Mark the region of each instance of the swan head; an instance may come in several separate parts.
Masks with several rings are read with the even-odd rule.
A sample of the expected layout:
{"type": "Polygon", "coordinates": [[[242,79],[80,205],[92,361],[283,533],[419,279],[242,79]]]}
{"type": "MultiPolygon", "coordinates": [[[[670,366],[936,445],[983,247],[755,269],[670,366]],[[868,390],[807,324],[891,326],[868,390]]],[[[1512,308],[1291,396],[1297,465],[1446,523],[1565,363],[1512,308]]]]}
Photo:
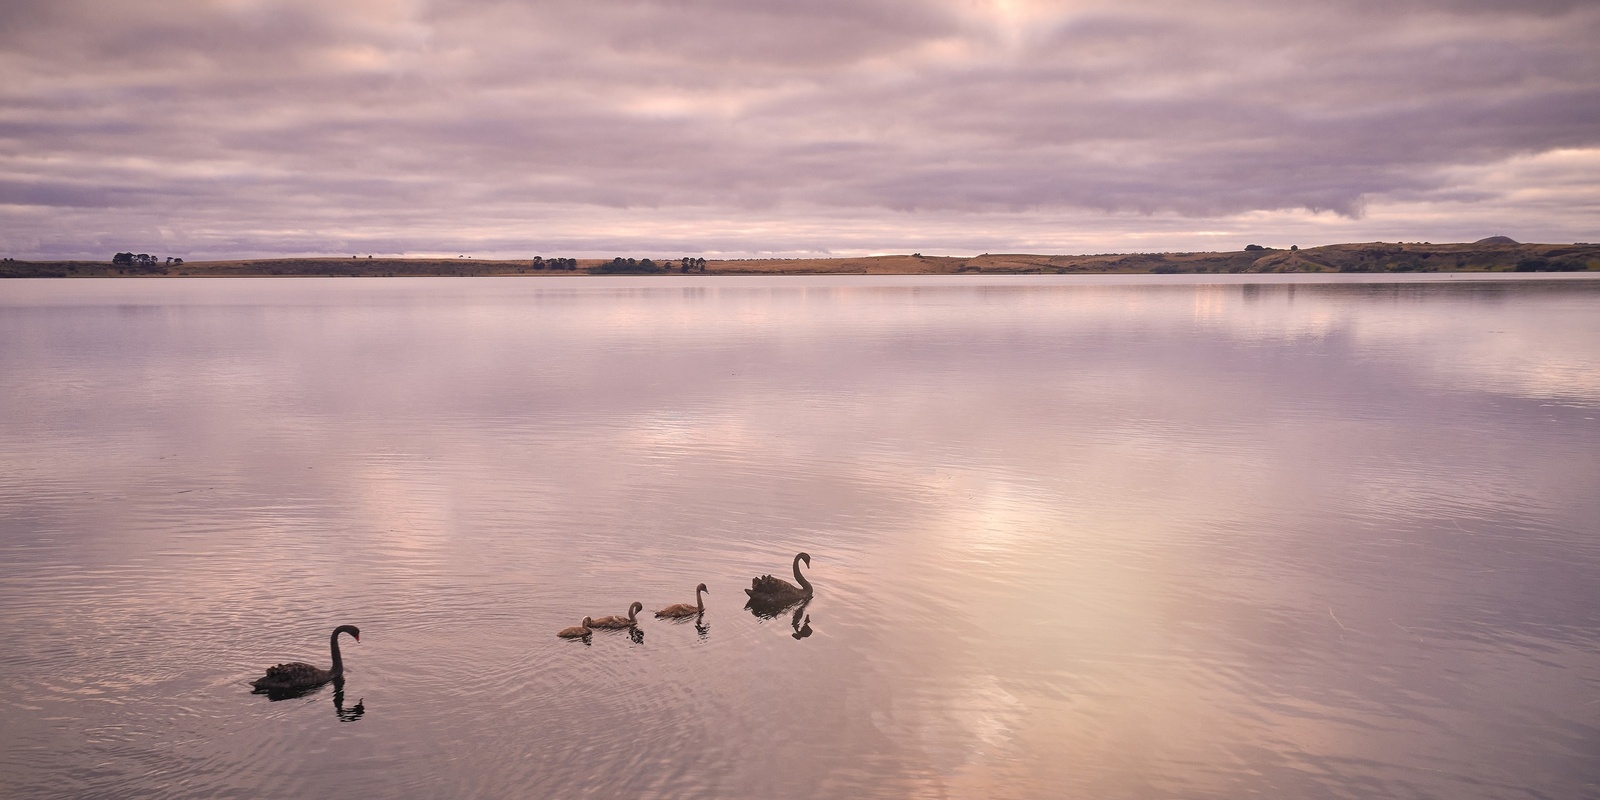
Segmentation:
{"type": "Polygon", "coordinates": [[[705,583],[699,583],[696,588],[697,593],[701,592],[710,593],[705,583]]]}
{"type": "Polygon", "coordinates": [[[796,561],[803,561],[808,568],[811,563],[811,558],[808,553],[802,552],[796,555],[796,561]]]}
{"type": "Polygon", "coordinates": [[[587,616],[582,619],[581,627],[588,628],[592,627],[592,617],[587,616]]]}
{"type": "Polygon", "coordinates": [[[629,616],[632,617],[634,616],[643,609],[642,602],[634,601],[629,608],[629,616]]]}
{"type": "Polygon", "coordinates": [[[336,638],[338,634],[343,633],[351,635],[355,641],[360,642],[360,631],[356,626],[350,625],[341,625],[335,629],[334,634],[336,638]]]}

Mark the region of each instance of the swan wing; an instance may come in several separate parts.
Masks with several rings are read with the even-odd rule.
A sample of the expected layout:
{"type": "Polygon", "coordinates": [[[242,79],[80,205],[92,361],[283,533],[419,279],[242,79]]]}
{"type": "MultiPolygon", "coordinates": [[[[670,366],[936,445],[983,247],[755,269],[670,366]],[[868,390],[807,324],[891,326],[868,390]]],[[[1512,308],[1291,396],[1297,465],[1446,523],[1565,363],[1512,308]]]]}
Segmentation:
{"type": "Polygon", "coordinates": [[[251,684],[259,688],[265,687],[301,685],[325,681],[331,673],[313,665],[301,662],[279,663],[267,668],[265,675],[251,684]]]}
{"type": "Polygon", "coordinates": [[[269,678],[289,679],[314,675],[322,671],[318,667],[302,662],[293,662],[289,663],[282,663],[268,668],[265,675],[269,678]]]}
{"type": "Polygon", "coordinates": [[[786,594],[797,594],[801,592],[799,588],[782,579],[768,575],[753,580],[752,588],[749,592],[752,596],[757,595],[786,594]]]}

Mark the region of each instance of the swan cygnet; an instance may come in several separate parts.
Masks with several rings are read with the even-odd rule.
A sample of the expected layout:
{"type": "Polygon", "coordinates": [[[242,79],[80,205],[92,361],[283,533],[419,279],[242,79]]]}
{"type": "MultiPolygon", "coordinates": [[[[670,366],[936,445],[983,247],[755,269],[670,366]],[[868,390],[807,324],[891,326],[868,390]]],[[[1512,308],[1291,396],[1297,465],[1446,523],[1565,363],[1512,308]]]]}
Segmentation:
{"type": "Polygon", "coordinates": [[[684,618],[697,616],[704,613],[703,593],[709,593],[705,583],[699,583],[696,588],[696,604],[691,605],[683,603],[671,605],[654,613],[657,618],[684,618]]]}
{"type": "Polygon", "coordinates": [[[592,632],[591,628],[592,622],[591,618],[586,616],[580,625],[565,628],[558,632],[559,637],[569,639],[588,637],[592,632]]]}
{"type": "Polygon", "coordinates": [[[802,552],[796,555],[793,562],[793,573],[799,587],[771,575],[765,575],[752,580],[752,587],[745,590],[752,602],[764,604],[789,603],[813,596],[813,587],[800,572],[800,564],[803,560],[810,567],[810,555],[802,552]]]}
{"type": "Polygon", "coordinates": [[[288,692],[313,688],[342,677],[344,670],[338,639],[340,634],[349,634],[359,643],[360,631],[355,625],[341,625],[333,630],[330,639],[332,665],[330,669],[325,670],[310,664],[300,662],[282,663],[267,668],[265,675],[251,683],[257,691],[288,692]]]}
{"type": "Polygon", "coordinates": [[[635,602],[630,605],[627,616],[612,615],[590,620],[589,628],[607,628],[612,629],[631,628],[636,626],[636,614],[644,608],[641,602],[635,602]]]}

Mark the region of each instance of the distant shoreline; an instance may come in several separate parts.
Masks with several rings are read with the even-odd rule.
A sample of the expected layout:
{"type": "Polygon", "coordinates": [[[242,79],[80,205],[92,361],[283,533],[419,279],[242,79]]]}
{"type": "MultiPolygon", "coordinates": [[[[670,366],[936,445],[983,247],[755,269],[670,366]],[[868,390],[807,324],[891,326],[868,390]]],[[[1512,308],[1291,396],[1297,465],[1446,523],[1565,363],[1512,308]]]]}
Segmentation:
{"type": "Polygon", "coordinates": [[[1199,274],[1489,272],[1579,272],[1600,270],[1600,244],[1524,244],[1495,242],[1454,244],[1408,243],[1352,243],[1291,250],[1256,248],[1227,252],[1072,255],[990,254],[971,257],[892,255],[849,258],[692,260],[686,273],[681,259],[577,259],[571,269],[549,269],[545,261],[429,258],[280,258],[170,263],[115,264],[110,261],[0,261],[0,278],[93,277],[284,277],[563,276],[594,274],[653,275],[851,275],[1028,274],[1199,274]]]}

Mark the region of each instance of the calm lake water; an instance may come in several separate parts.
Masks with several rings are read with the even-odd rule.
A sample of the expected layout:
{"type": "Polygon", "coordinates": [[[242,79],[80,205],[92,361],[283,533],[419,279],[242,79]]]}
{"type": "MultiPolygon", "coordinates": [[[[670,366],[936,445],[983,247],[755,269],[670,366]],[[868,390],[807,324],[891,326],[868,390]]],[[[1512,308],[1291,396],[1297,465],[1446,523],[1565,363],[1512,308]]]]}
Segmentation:
{"type": "Polygon", "coordinates": [[[11,281],[0,287],[0,796],[12,797],[1179,798],[1216,797],[1571,798],[1600,795],[1600,281],[1204,282],[1173,278],[630,278],[11,281]],[[275,702],[247,686],[269,663],[328,660],[327,633],[339,623],[360,625],[362,642],[345,641],[346,687],[275,702]],[[799,615],[753,616],[740,589],[762,572],[786,576],[798,550],[810,552],[816,597],[799,615]],[[709,584],[705,618],[562,641],[553,633],[583,618],[692,601],[696,582],[709,584]]]}

